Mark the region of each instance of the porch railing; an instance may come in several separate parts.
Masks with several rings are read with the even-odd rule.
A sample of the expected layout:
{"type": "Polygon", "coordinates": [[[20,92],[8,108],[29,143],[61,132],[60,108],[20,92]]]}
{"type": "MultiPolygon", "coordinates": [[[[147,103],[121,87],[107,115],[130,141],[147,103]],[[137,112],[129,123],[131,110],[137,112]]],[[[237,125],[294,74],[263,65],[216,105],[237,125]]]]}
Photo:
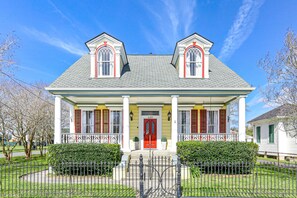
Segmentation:
{"type": "Polygon", "coordinates": [[[196,133],[193,133],[189,134],[178,134],[178,141],[238,141],[238,135],[236,134],[208,134],[196,133]]]}
{"type": "Polygon", "coordinates": [[[100,133],[90,134],[72,133],[62,133],[61,138],[61,143],[103,143],[118,144],[122,145],[122,134],[118,134],[100,133]]]}

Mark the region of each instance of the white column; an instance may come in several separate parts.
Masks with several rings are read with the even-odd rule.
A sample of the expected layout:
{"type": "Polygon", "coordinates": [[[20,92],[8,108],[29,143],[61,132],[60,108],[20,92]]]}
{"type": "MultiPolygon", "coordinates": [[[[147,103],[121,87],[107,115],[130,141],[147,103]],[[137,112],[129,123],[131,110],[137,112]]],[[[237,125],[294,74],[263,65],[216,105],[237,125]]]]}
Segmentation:
{"type": "Polygon", "coordinates": [[[129,96],[123,96],[123,145],[122,143],[123,147],[122,149],[124,152],[128,152],[132,151],[130,149],[130,128],[129,123],[130,125],[129,110],[129,96]]]}
{"type": "Polygon", "coordinates": [[[75,133],[75,129],[74,114],[74,106],[71,104],[69,104],[69,125],[70,133],[75,133]]]}
{"type": "Polygon", "coordinates": [[[238,105],[239,105],[238,109],[239,113],[239,117],[238,128],[239,141],[245,141],[246,132],[245,123],[245,96],[240,96],[239,99],[238,105]]]}
{"type": "Polygon", "coordinates": [[[177,135],[178,137],[177,131],[178,127],[177,129],[177,123],[178,123],[177,119],[178,111],[178,95],[173,95],[172,98],[172,120],[171,124],[172,124],[171,130],[172,128],[171,135],[171,141],[172,146],[171,150],[172,152],[176,152],[177,148],[176,146],[177,140],[177,135]]]}
{"type": "Polygon", "coordinates": [[[54,127],[55,125],[54,132],[54,143],[56,144],[60,144],[61,142],[61,98],[60,96],[56,96],[55,99],[55,123],[54,127]]]}
{"type": "Polygon", "coordinates": [[[226,133],[229,134],[230,132],[230,104],[227,104],[226,113],[226,133]]]}

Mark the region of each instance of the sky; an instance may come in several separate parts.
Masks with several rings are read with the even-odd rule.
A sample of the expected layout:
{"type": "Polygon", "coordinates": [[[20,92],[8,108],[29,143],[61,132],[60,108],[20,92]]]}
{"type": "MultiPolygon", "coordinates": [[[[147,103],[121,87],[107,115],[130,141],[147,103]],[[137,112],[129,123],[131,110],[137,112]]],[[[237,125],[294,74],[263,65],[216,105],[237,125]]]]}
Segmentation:
{"type": "Polygon", "coordinates": [[[273,55],[283,47],[284,36],[289,28],[297,33],[297,0],[207,0],[203,1],[185,0],[181,1],[175,0],[124,0],[113,1],[109,0],[86,0],[82,1],[66,0],[61,1],[49,0],[2,0],[0,4],[1,9],[0,16],[0,38],[8,34],[14,34],[17,38],[19,47],[14,50],[14,56],[16,68],[15,73],[16,78],[29,83],[40,82],[51,83],[84,54],[88,53],[85,42],[103,32],[107,32],[125,43],[127,54],[172,54],[177,41],[195,32],[215,43],[210,52],[217,57],[249,83],[256,88],[246,99],[248,108],[246,117],[247,121],[273,108],[263,102],[263,98],[260,91],[266,83],[265,73],[258,66],[259,60],[265,57],[267,53],[273,55]]]}

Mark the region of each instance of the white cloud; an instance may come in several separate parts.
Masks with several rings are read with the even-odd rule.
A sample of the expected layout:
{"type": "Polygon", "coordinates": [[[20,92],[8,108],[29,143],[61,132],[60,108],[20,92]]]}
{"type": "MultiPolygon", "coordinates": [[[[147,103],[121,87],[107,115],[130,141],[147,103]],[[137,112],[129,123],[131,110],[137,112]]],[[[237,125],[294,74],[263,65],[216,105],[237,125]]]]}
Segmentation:
{"type": "Polygon", "coordinates": [[[25,33],[40,41],[48,44],[59,48],[64,50],[72,54],[81,56],[82,55],[86,53],[84,49],[83,51],[80,47],[77,47],[80,45],[75,45],[74,42],[67,41],[66,39],[61,40],[60,38],[55,37],[43,32],[37,30],[33,28],[30,28],[24,27],[23,30],[25,33]]]}
{"type": "Polygon", "coordinates": [[[224,44],[220,52],[219,59],[222,59],[221,60],[230,58],[234,52],[238,49],[249,36],[252,32],[256,22],[258,14],[260,8],[264,2],[264,0],[243,0],[243,2],[239,10],[231,28],[229,30],[227,37],[224,41],[224,44]]]}
{"type": "Polygon", "coordinates": [[[193,23],[194,19],[194,14],[196,3],[194,0],[182,1],[176,1],[162,0],[159,4],[155,5],[157,9],[148,4],[142,2],[145,8],[148,10],[151,15],[152,22],[156,25],[156,29],[158,33],[158,36],[155,36],[155,31],[153,31],[147,27],[143,26],[142,25],[142,29],[149,43],[154,47],[156,39],[158,41],[158,45],[163,46],[158,48],[154,50],[161,50],[165,51],[172,50],[172,46],[179,40],[184,37],[190,35],[190,29],[193,23]],[[158,12],[155,11],[158,10],[158,12]]]}

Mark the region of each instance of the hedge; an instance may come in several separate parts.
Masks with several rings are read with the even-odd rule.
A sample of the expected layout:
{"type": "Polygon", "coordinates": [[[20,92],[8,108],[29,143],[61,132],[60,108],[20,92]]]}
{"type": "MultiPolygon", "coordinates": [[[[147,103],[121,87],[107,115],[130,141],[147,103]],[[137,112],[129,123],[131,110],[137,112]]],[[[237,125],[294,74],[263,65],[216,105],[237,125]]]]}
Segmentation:
{"type": "Polygon", "coordinates": [[[56,144],[48,146],[47,159],[48,163],[52,167],[56,174],[95,174],[109,174],[114,166],[120,162],[121,156],[120,145],[116,144],[105,144],[83,143],[78,144],[56,144]]]}
{"type": "Polygon", "coordinates": [[[177,155],[179,155],[182,163],[200,166],[204,165],[204,172],[218,172],[241,173],[248,173],[252,170],[257,159],[258,145],[254,143],[248,142],[223,142],[221,141],[213,142],[183,141],[185,142],[177,142],[177,155]]]}

